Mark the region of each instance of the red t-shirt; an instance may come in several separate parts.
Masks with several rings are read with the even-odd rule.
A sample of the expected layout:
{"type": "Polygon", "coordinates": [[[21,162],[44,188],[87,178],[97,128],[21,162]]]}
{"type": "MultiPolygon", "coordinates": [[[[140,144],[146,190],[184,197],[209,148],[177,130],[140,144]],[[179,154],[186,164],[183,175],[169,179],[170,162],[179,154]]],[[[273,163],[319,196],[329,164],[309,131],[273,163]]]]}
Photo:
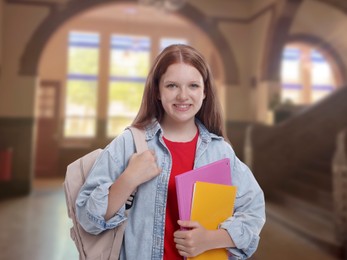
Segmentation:
{"type": "Polygon", "coordinates": [[[179,218],[176,190],[175,180],[175,176],[185,172],[193,169],[195,157],[196,146],[198,138],[198,131],[196,135],[191,141],[187,142],[173,142],[164,138],[165,143],[170,151],[172,159],[172,167],[168,187],[167,203],[166,210],[165,226],[164,249],[164,260],[181,260],[184,258],[179,255],[175,245],[174,240],[173,233],[179,229],[179,225],[176,223],[179,218]]]}

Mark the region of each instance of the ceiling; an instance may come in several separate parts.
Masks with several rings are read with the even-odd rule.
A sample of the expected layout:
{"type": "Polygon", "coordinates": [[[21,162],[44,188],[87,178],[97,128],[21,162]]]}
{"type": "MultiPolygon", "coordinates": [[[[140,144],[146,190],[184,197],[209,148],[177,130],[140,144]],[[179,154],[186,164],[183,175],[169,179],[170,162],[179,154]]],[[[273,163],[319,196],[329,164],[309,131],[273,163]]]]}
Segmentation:
{"type": "Polygon", "coordinates": [[[187,23],[185,18],[176,13],[171,13],[161,9],[154,7],[147,6],[129,3],[129,4],[122,3],[120,4],[108,4],[101,7],[91,9],[81,14],[79,18],[93,19],[100,20],[135,22],[149,24],[158,23],[168,25],[186,25],[187,23]]]}

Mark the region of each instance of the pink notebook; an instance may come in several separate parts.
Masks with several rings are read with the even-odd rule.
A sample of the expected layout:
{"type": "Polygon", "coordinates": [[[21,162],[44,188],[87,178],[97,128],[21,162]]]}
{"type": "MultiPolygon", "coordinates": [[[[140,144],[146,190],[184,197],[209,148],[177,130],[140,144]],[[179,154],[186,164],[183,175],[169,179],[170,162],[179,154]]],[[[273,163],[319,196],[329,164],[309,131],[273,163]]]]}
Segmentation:
{"type": "Polygon", "coordinates": [[[191,207],[193,191],[193,188],[196,181],[207,182],[219,184],[231,185],[231,179],[230,158],[225,158],[206,165],[181,174],[175,177],[177,196],[178,202],[179,216],[180,220],[190,220],[191,207]]]}

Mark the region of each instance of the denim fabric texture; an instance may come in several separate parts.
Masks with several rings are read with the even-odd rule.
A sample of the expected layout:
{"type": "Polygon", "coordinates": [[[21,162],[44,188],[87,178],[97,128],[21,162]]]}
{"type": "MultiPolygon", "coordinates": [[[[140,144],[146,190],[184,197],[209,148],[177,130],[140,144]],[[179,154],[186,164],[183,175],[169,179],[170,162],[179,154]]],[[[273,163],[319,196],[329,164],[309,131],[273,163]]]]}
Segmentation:
{"type": "MultiPolygon", "coordinates": [[[[259,234],[265,222],[265,204],[263,192],[249,168],[237,158],[231,146],[221,137],[211,133],[197,120],[196,123],[199,129],[199,135],[194,166],[197,168],[226,157],[230,158],[231,164],[232,184],[237,187],[237,194],[234,209],[234,214],[224,222],[220,224],[219,228],[227,229],[237,248],[227,248],[230,254],[229,259],[247,259],[256,251],[259,241],[259,234]]],[[[157,158],[157,162],[162,171],[157,177],[139,186],[126,228],[120,259],[126,260],[159,260],[163,259],[166,203],[168,184],[172,161],[170,154],[163,140],[163,133],[159,123],[156,121],[146,129],[146,139],[149,149],[154,150],[157,158]]],[[[76,202],[77,218],[84,229],[89,233],[96,234],[115,227],[125,220],[125,205],[107,222],[104,218],[107,208],[109,188],[125,169],[131,156],[135,151],[134,142],[130,130],[126,130],[106,147],[97,159],[87,179],[80,192],[76,202]]]]}

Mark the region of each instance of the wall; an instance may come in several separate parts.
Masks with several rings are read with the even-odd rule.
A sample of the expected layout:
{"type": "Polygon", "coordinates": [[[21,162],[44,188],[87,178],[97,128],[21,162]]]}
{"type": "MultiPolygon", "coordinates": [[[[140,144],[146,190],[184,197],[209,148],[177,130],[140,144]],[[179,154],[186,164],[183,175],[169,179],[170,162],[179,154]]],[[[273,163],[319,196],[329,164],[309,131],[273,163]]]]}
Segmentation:
{"type": "Polygon", "coordinates": [[[272,32],[271,29],[275,20],[275,13],[276,5],[268,1],[268,5],[257,9],[260,15],[253,20],[251,29],[249,30],[250,36],[250,40],[253,44],[248,57],[248,66],[251,70],[250,81],[250,89],[249,104],[253,121],[265,123],[267,121],[268,99],[268,88],[267,84],[264,84],[263,80],[264,67],[266,63],[267,56],[271,51],[269,45],[269,38],[272,32]]]}
{"type": "Polygon", "coordinates": [[[34,100],[36,81],[36,76],[25,76],[19,75],[18,71],[21,60],[21,56],[26,44],[35,30],[47,13],[46,9],[37,6],[13,5],[6,1],[1,1],[0,18],[0,39],[2,51],[0,61],[2,65],[1,69],[0,86],[0,147],[12,149],[13,153],[11,164],[11,176],[9,181],[0,182],[0,197],[26,194],[30,192],[32,183],[33,173],[35,125],[34,114],[34,100]]]}
{"type": "Polygon", "coordinates": [[[243,98],[247,97],[247,90],[245,86],[247,85],[247,76],[248,72],[244,69],[247,67],[247,61],[246,54],[248,50],[248,44],[249,40],[247,30],[247,25],[241,25],[229,22],[225,23],[223,22],[219,24],[220,31],[224,34],[233,53],[234,54],[237,66],[237,72],[239,75],[239,83],[236,85],[231,86],[231,85],[226,86],[226,109],[227,113],[226,118],[228,121],[239,120],[250,120],[249,112],[248,100],[243,98]]]}
{"type": "MultiPolygon", "coordinates": [[[[346,11],[332,7],[319,1],[306,0],[302,5],[292,26],[289,34],[302,34],[311,35],[319,39],[328,44],[328,46],[317,46],[322,48],[327,47],[333,48],[335,52],[337,52],[339,57],[345,65],[347,62],[347,48],[345,34],[346,28],[347,26],[346,11]]],[[[347,72],[342,71],[342,75],[347,72]]]]}
{"type": "Polygon", "coordinates": [[[5,4],[4,8],[4,24],[7,24],[3,31],[3,64],[5,65],[3,68],[3,83],[0,92],[0,116],[9,117],[32,117],[34,112],[34,94],[36,78],[31,76],[20,76],[18,73],[19,64],[21,61],[21,55],[24,51],[25,45],[41,21],[47,13],[46,10],[39,7],[28,7],[20,5],[5,4]]]}
{"type": "Polygon", "coordinates": [[[2,72],[3,68],[2,67],[2,54],[3,38],[3,25],[4,27],[3,20],[3,16],[4,18],[3,11],[3,1],[0,1],[0,87],[1,89],[1,84],[2,72]]]}

